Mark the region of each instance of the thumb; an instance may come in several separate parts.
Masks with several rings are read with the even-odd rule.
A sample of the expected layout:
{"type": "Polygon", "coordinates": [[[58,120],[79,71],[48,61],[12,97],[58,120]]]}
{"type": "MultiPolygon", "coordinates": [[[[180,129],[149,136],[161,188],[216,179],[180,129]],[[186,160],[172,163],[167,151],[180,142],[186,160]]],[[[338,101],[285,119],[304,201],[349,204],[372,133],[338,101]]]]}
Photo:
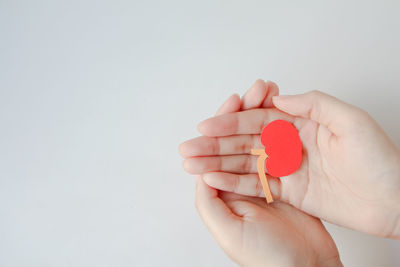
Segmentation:
{"type": "Polygon", "coordinates": [[[318,91],[312,91],[307,93],[298,95],[276,96],[273,97],[273,103],[280,110],[295,116],[298,116],[309,119],[325,126],[333,133],[337,135],[345,133],[355,122],[355,118],[361,110],[334,97],[318,91]]]}
{"type": "Polygon", "coordinates": [[[195,176],[196,188],[196,207],[203,221],[211,233],[220,245],[225,251],[229,251],[229,248],[234,244],[238,242],[237,237],[238,239],[239,234],[238,230],[240,230],[241,221],[240,217],[233,213],[223,200],[218,195],[218,190],[215,189],[207,185],[203,180],[202,176],[195,176]]]}

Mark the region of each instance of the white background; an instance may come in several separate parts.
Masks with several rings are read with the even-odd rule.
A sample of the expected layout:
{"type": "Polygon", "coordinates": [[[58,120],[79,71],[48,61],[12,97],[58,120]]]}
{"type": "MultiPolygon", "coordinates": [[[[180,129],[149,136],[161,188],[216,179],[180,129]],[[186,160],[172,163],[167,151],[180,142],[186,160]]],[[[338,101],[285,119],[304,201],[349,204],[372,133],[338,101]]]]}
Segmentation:
{"type": "MultiPolygon", "coordinates": [[[[400,21],[398,1],[114,1],[14,1],[0,0],[0,266],[235,266],[221,251],[199,219],[194,206],[194,185],[192,177],[183,172],[177,147],[180,142],[197,135],[196,126],[199,121],[212,115],[225,98],[235,92],[242,94],[259,77],[279,83],[282,95],[319,89],[366,109],[374,116],[396,143],[400,145],[399,103],[400,95],[400,21]]],[[[400,242],[376,238],[334,226],[328,225],[346,266],[400,266],[400,242]]]]}

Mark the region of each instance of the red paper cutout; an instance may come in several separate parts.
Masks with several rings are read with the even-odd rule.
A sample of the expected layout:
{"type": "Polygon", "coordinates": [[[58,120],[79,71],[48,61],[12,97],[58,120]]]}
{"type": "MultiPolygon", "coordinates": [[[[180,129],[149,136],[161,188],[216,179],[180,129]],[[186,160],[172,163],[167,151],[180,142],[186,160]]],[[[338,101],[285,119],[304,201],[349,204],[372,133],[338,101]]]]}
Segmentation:
{"type": "Polygon", "coordinates": [[[300,167],[302,159],[302,144],[297,129],[290,123],[284,120],[275,120],[264,127],[261,136],[261,142],[265,147],[265,151],[268,157],[265,164],[267,173],[272,176],[277,177],[287,176],[295,172],[300,167]]]}

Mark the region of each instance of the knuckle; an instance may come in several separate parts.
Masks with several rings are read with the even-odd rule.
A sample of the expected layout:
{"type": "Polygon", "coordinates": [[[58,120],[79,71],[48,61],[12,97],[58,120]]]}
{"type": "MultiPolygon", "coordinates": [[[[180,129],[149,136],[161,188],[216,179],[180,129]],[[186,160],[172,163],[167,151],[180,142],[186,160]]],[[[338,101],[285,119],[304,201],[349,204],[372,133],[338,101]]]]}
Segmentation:
{"type": "Polygon", "coordinates": [[[232,200],[231,205],[237,210],[242,212],[239,212],[246,216],[247,215],[256,216],[259,212],[259,207],[257,204],[250,202],[252,201],[241,200],[243,199],[232,200]]]}
{"type": "Polygon", "coordinates": [[[249,149],[250,151],[252,147],[253,148],[261,147],[260,135],[258,135],[254,134],[256,135],[251,135],[250,140],[249,142],[251,147],[249,149]]]}
{"type": "Polygon", "coordinates": [[[312,97],[316,98],[322,95],[323,93],[321,91],[317,90],[313,90],[308,93],[308,94],[312,97]]]}
{"type": "Polygon", "coordinates": [[[361,109],[356,107],[353,114],[354,118],[354,119],[363,120],[370,120],[371,118],[371,116],[365,111],[361,109]]]}
{"type": "Polygon", "coordinates": [[[313,90],[307,93],[307,94],[310,99],[310,106],[307,113],[308,113],[307,116],[313,120],[319,120],[321,115],[321,109],[322,111],[321,103],[320,101],[323,95],[324,94],[320,91],[316,90],[313,90]]]}
{"type": "Polygon", "coordinates": [[[251,158],[250,156],[245,156],[243,161],[242,164],[241,169],[246,172],[248,172],[251,168],[252,163],[251,158]]]}
{"type": "Polygon", "coordinates": [[[233,180],[233,192],[238,193],[240,193],[240,179],[241,179],[239,175],[236,175],[233,180]]]}
{"type": "Polygon", "coordinates": [[[349,122],[350,122],[354,129],[358,131],[363,129],[367,126],[370,126],[374,121],[370,114],[363,110],[359,108],[355,108],[351,114],[348,117],[349,122]]]}
{"type": "Polygon", "coordinates": [[[207,151],[209,151],[214,155],[218,155],[220,151],[219,142],[218,138],[216,137],[212,137],[209,142],[208,145],[207,151]]]}
{"type": "Polygon", "coordinates": [[[255,192],[256,196],[260,196],[260,198],[263,194],[263,190],[262,185],[259,178],[258,180],[257,178],[255,185],[255,192]]]}
{"type": "Polygon", "coordinates": [[[238,150],[239,151],[243,153],[246,151],[247,151],[248,147],[246,143],[241,143],[240,145],[239,143],[238,150]]]}
{"type": "Polygon", "coordinates": [[[250,138],[246,138],[242,140],[241,139],[241,143],[239,143],[238,147],[238,151],[243,152],[241,153],[246,153],[251,152],[249,151],[253,148],[252,143],[251,136],[250,138]]]}
{"type": "Polygon", "coordinates": [[[321,116],[321,105],[317,98],[314,98],[311,104],[310,115],[309,113],[310,118],[314,119],[319,121],[319,120],[321,116]]]}

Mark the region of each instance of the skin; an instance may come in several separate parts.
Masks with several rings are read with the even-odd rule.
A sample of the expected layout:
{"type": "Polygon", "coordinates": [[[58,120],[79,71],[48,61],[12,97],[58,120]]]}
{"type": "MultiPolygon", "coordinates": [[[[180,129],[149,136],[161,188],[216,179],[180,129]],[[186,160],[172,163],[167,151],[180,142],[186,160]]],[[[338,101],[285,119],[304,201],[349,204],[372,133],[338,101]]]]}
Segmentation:
{"type": "MultiPolygon", "coordinates": [[[[196,206],[201,217],[216,240],[229,257],[242,266],[342,266],[337,249],[331,237],[324,227],[320,220],[283,201],[277,201],[268,205],[262,197],[262,189],[258,181],[257,171],[255,167],[256,158],[248,154],[252,147],[261,147],[259,143],[259,132],[265,122],[278,118],[294,121],[293,117],[273,108],[272,97],[278,95],[278,88],[275,83],[258,80],[241,99],[236,95],[231,96],[220,108],[215,117],[200,124],[199,129],[205,136],[200,137],[187,141],[180,146],[180,152],[185,159],[183,164],[185,169],[190,173],[195,174],[196,190],[196,206]]],[[[269,182],[276,198],[283,187],[279,179],[270,177],[269,182]]]]}
{"type": "Polygon", "coordinates": [[[252,196],[262,196],[256,173],[255,158],[248,154],[251,147],[262,147],[258,142],[260,131],[264,125],[278,118],[282,118],[294,123],[303,143],[303,161],[299,171],[287,177],[269,179],[274,197],[312,215],[333,223],[370,234],[396,239],[400,239],[400,153],[384,132],[367,112],[320,92],[314,91],[301,95],[272,97],[275,108],[255,109],[221,115],[204,121],[199,124],[199,131],[205,135],[200,143],[197,138],[181,145],[181,154],[185,157],[184,168],[191,173],[202,174],[205,182],[214,188],[252,196]]]}

